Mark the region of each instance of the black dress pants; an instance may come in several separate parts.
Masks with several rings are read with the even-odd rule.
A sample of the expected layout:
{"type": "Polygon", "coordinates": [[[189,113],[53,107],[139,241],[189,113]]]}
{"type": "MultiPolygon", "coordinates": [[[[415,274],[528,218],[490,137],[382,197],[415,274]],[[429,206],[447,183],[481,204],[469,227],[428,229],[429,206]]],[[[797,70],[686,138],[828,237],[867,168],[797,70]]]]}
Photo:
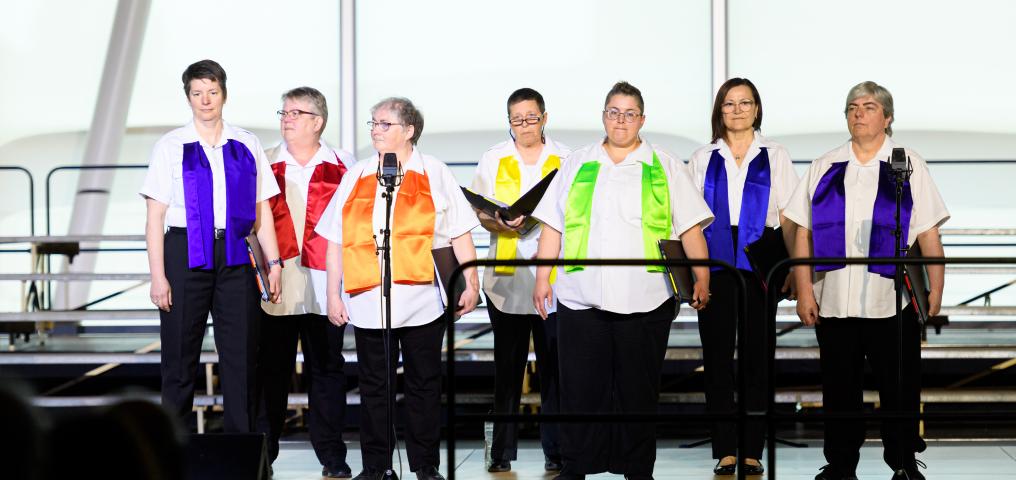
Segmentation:
{"type": "MultiPolygon", "coordinates": [[[[596,309],[573,310],[558,301],[561,403],[561,413],[626,413],[651,414],[657,412],[661,372],[672,322],[677,312],[676,302],[672,297],[652,311],[629,314],[619,314],[596,309]]],[[[624,423],[581,422],[559,424],[564,478],[604,472],[634,476],[652,476],[656,455],[656,426],[652,423],[624,423]]]]}
{"type": "MultiPolygon", "coordinates": [[[[821,356],[820,361],[823,383],[823,407],[827,413],[859,413],[863,411],[864,368],[866,358],[879,391],[881,410],[886,412],[913,413],[919,412],[920,398],[920,329],[912,308],[908,307],[904,309],[902,353],[897,317],[878,319],[848,318],[820,318],[816,330],[821,356]],[[899,370],[901,352],[902,356],[902,377],[899,370]]],[[[857,420],[830,420],[825,423],[825,439],[824,452],[827,462],[843,470],[854,470],[859,460],[859,450],[865,440],[865,422],[857,420]]],[[[913,461],[915,452],[922,449],[917,420],[894,420],[883,422],[881,426],[885,462],[894,470],[913,461]]]]}
{"type": "MultiPolygon", "coordinates": [[[[559,409],[557,314],[551,314],[546,321],[538,315],[509,314],[498,310],[488,298],[487,309],[494,335],[495,388],[494,393],[494,413],[518,413],[525,368],[528,360],[530,334],[532,335],[537,364],[542,413],[557,413],[559,409]]],[[[491,455],[494,460],[517,460],[518,424],[497,422],[494,426],[491,455]]],[[[560,458],[558,431],[557,425],[542,423],[540,427],[542,448],[546,457],[556,460],[560,458]]]]}
{"type": "MultiPolygon", "coordinates": [[[[736,412],[735,395],[737,388],[734,356],[736,351],[738,308],[734,303],[740,299],[735,274],[724,270],[711,272],[710,302],[706,308],[698,312],[698,325],[703,352],[706,407],[708,413],[719,414],[736,412]]],[[[748,360],[736,363],[745,370],[747,409],[752,410],[763,410],[767,405],[767,381],[766,326],[768,322],[765,309],[765,297],[761,285],[751,272],[738,270],[747,287],[748,307],[747,312],[745,345],[748,360]]],[[[732,421],[715,422],[712,431],[712,454],[715,459],[737,455],[737,424],[732,421]]],[[[746,448],[741,457],[760,459],[763,451],[765,431],[765,421],[753,420],[746,424],[746,448]]],[[[775,309],[768,313],[774,315],[775,309]]]]}
{"type": "MultiPolygon", "coordinates": [[[[445,329],[445,320],[443,316],[425,325],[392,329],[390,343],[391,363],[391,379],[395,382],[399,353],[401,349],[404,368],[405,442],[410,468],[414,472],[425,466],[439,467],[441,412],[440,398],[442,383],[441,350],[445,329]]],[[[387,450],[387,438],[394,433],[388,430],[386,398],[386,383],[383,329],[354,328],[358,361],[359,383],[361,398],[361,418],[360,437],[362,460],[364,468],[384,469],[392,464],[392,450],[387,450]]],[[[395,389],[393,384],[392,393],[394,402],[395,389]]]]}
{"type": "Polygon", "coordinates": [[[255,360],[257,347],[259,318],[261,314],[260,297],[250,265],[246,263],[236,266],[226,267],[224,240],[214,240],[214,269],[206,270],[188,268],[188,243],[185,229],[173,228],[165,234],[164,249],[165,270],[171,288],[172,304],[169,312],[160,311],[162,405],[180,418],[187,419],[192,410],[196,379],[208,315],[212,315],[224,407],[224,430],[235,434],[253,431],[255,404],[255,360]]]}
{"type": "Polygon", "coordinates": [[[311,444],[320,463],[332,471],[348,468],[346,461],[347,448],[342,439],[346,402],[346,378],[344,370],[343,341],[345,327],[332,324],[325,315],[311,314],[274,316],[264,313],[261,320],[261,339],[258,357],[258,370],[260,410],[257,419],[257,431],[267,435],[270,460],[274,462],[279,453],[279,439],[283,430],[288,403],[289,387],[295,365],[297,342],[301,342],[305,365],[307,369],[309,408],[308,416],[311,444]]]}

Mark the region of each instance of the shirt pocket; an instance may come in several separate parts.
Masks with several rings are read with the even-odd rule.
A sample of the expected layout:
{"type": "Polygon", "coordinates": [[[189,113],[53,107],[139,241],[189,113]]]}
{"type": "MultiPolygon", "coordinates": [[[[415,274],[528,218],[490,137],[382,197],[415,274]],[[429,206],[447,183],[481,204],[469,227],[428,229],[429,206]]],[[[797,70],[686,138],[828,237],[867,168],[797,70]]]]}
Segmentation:
{"type": "Polygon", "coordinates": [[[184,206],[184,184],[182,168],[182,161],[170,163],[171,181],[171,192],[170,205],[177,206],[184,206]]]}

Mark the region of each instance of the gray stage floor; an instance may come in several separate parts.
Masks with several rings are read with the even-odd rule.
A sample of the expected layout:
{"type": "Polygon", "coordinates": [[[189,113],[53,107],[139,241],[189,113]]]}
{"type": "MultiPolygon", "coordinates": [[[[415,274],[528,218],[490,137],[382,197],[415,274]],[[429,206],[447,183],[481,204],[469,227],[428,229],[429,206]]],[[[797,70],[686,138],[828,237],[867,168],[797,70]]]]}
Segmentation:
{"type": "MultiPolygon", "coordinates": [[[[929,465],[923,472],[927,478],[937,480],[1016,480],[1016,442],[998,443],[954,443],[930,442],[928,450],[918,457],[929,465]]],[[[513,463],[513,472],[490,475],[484,469],[482,444],[478,441],[462,442],[456,452],[456,479],[549,479],[553,477],[543,471],[543,457],[537,441],[528,441],[520,445],[519,460],[513,463]]],[[[714,464],[708,447],[689,449],[678,449],[675,441],[660,441],[654,477],[659,480],[672,479],[690,480],[709,479],[715,480],[736,478],[714,476],[711,471],[714,464]]],[[[321,469],[308,442],[285,442],[274,466],[276,480],[296,480],[319,479],[321,469]]],[[[812,480],[824,462],[820,442],[811,442],[809,448],[777,448],[778,478],[789,480],[812,480]]],[[[882,460],[882,445],[878,442],[869,442],[862,448],[858,474],[860,480],[884,480],[891,477],[891,472],[882,460]]],[[[355,443],[349,443],[348,461],[353,468],[354,476],[360,469],[360,453],[355,443]]],[[[403,479],[412,480],[416,476],[410,473],[403,449],[403,479]]],[[[603,474],[587,477],[591,479],[622,478],[616,475],[603,474]]],[[[447,467],[442,464],[441,472],[447,475],[447,467]]],[[[447,457],[443,449],[441,455],[442,463],[447,457]]]]}

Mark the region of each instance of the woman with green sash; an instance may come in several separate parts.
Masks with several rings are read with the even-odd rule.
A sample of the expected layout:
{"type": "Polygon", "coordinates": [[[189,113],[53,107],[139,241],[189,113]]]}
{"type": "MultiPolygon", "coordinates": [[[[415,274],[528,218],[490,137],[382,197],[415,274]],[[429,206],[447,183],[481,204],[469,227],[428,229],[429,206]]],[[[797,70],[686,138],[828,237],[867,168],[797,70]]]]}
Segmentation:
{"type": "MultiPolygon", "coordinates": [[[[606,135],[604,140],[572,152],[533,215],[544,223],[538,247],[539,259],[635,258],[660,259],[658,240],[680,238],[689,259],[704,259],[709,256],[702,230],[714,218],[681,161],[643,140],[638,133],[646,121],[642,92],[627,82],[618,82],[607,94],[602,119],[606,135]]],[[[561,269],[556,279],[559,355],[560,407],[561,413],[653,413],[657,412],[660,377],[672,320],[679,308],[662,266],[618,267],[570,266],[561,269]]],[[[611,472],[632,479],[651,479],[656,455],[655,425],[651,423],[564,423],[559,426],[563,468],[559,479],[582,479],[588,474],[611,472]]],[[[536,310],[545,317],[552,298],[549,267],[539,267],[533,297],[536,310]]],[[[696,266],[692,308],[701,309],[708,303],[709,268],[696,266]]]]}

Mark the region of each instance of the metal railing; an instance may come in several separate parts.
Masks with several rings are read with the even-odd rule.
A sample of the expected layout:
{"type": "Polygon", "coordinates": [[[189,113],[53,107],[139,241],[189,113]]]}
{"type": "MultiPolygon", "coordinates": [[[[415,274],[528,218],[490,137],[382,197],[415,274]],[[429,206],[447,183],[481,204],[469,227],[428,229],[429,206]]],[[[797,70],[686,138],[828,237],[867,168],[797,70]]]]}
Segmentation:
{"type": "Polygon", "coordinates": [[[28,192],[29,208],[29,232],[33,237],[35,234],[35,213],[34,178],[30,171],[23,167],[17,166],[0,166],[0,171],[16,171],[24,173],[27,176],[29,193],[28,192]]]}

